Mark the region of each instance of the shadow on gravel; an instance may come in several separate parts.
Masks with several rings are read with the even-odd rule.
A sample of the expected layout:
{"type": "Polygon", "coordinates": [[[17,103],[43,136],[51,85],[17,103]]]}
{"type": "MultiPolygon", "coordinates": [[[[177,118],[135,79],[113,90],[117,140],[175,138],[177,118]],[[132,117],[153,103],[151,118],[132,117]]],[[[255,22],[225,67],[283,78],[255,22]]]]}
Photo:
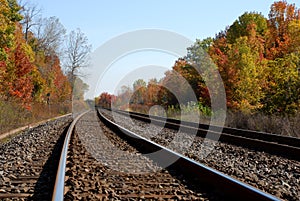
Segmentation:
{"type": "Polygon", "coordinates": [[[33,195],[29,200],[39,201],[44,200],[42,201],[52,200],[52,196],[55,183],[55,180],[59,162],[60,157],[65,137],[67,132],[70,125],[71,124],[68,124],[63,131],[62,135],[59,138],[55,145],[51,154],[45,164],[38,180],[35,186],[33,195]]]}
{"type": "Polygon", "coordinates": [[[183,170],[179,167],[175,165],[170,165],[169,167],[165,168],[172,176],[172,177],[177,179],[188,188],[188,189],[198,193],[200,195],[202,195],[209,200],[213,201],[234,200],[231,198],[225,197],[225,195],[210,186],[211,185],[206,184],[195,176],[183,174],[183,170]]]}
{"type": "MultiPolygon", "coordinates": [[[[220,201],[221,200],[229,200],[225,198],[222,192],[218,191],[200,179],[196,176],[192,174],[181,166],[181,164],[177,159],[177,161],[165,168],[164,169],[168,171],[172,176],[178,180],[183,184],[190,190],[197,193],[200,197],[204,197],[210,200],[220,201]]],[[[155,152],[160,150],[160,148],[151,145],[143,140],[133,137],[129,134],[122,131],[116,126],[113,126],[103,119],[99,113],[97,113],[98,116],[106,126],[124,140],[125,140],[142,154],[146,154],[155,152]]],[[[154,162],[159,166],[164,163],[165,157],[169,156],[167,153],[165,156],[159,157],[155,156],[153,157],[147,157],[154,162]]],[[[178,200],[183,200],[184,194],[179,196],[178,200]]],[[[191,200],[199,200],[200,198],[195,197],[191,200]]],[[[232,200],[232,198],[229,199],[232,200]]]]}

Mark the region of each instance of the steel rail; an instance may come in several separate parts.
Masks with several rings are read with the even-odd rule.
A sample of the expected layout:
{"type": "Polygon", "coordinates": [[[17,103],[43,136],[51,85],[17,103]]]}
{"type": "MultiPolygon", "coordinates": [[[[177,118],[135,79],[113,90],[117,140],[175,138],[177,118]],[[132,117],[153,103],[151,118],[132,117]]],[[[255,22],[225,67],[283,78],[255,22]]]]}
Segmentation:
{"type": "Polygon", "coordinates": [[[114,110],[114,112],[127,115],[129,114],[132,118],[146,122],[150,122],[157,125],[162,125],[162,123],[165,123],[164,127],[176,130],[180,128],[188,133],[190,131],[197,132],[197,136],[202,137],[206,137],[207,132],[210,127],[210,136],[213,141],[217,135],[219,141],[249,148],[262,151],[265,151],[271,154],[275,154],[281,156],[295,160],[300,161],[300,138],[291,137],[268,133],[248,130],[238,129],[225,127],[223,128],[215,126],[211,126],[204,124],[198,124],[194,122],[190,122],[156,116],[148,115],[134,112],[130,112],[118,110],[114,110]],[[218,131],[222,130],[222,133],[218,132],[214,132],[214,129],[218,131]]]}
{"type": "MultiPolygon", "coordinates": [[[[266,140],[271,141],[277,143],[284,144],[297,147],[300,147],[300,138],[288,136],[285,136],[277,134],[264,132],[256,131],[241,129],[226,127],[222,127],[223,131],[223,133],[235,135],[243,137],[256,138],[254,139],[266,140]]],[[[135,112],[130,112],[119,110],[115,110],[118,112],[124,113],[128,113],[131,115],[135,115],[148,118],[151,117],[151,121],[153,119],[163,121],[167,121],[167,123],[180,124],[187,126],[194,127],[200,127],[198,128],[203,129],[207,130],[210,126],[212,129],[216,128],[220,129],[221,127],[210,125],[193,122],[183,121],[176,119],[160,117],[160,116],[149,115],[135,112]]]]}
{"type": "Polygon", "coordinates": [[[64,199],[64,189],[65,179],[66,161],[68,152],[68,148],[71,136],[73,132],[75,126],[77,122],[82,116],[88,112],[89,112],[89,110],[82,113],[75,118],[71,124],[68,130],[65,138],[63,147],[62,152],[60,158],[59,164],[57,172],[55,184],[52,199],[52,201],[63,201],[64,199]]]}
{"type": "Polygon", "coordinates": [[[108,119],[97,109],[97,114],[102,122],[120,136],[126,139],[130,143],[137,148],[144,152],[146,151],[151,152],[159,150],[163,153],[160,157],[153,159],[157,161],[155,162],[161,163],[169,158],[177,158],[178,160],[172,164],[172,168],[173,167],[180,169],[182,173],[193,178],[197,177],[204,185],[212,187],[221,193],[226,199],[235,200],[269,200],[280,200],[280,199],[251,186],[226,175],[218,171],[190,159],[173,151],[162,146],[138,135],[128,130],[113,122],[108,119]]]}

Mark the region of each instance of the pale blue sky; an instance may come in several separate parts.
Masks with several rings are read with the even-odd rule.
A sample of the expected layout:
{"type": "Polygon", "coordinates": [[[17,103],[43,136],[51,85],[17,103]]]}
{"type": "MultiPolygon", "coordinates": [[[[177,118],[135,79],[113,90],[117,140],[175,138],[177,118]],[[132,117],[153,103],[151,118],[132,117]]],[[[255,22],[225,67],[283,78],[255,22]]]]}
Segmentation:
{"type": "MultiPolygon", "coordinates": [[[[237,18],[245,12],[257,11],[267,17],[271,6],[274,0],[253,0],[249,1],[239,0],[227,0],[229,1],[213,0],[206,1],[194,0],[179,1],[171,0],[129,0],[125,1],[109,0],[109,1],[95,0],[30,0],[41,6],[43,17],[57,16],[68,31],[80,28],[88,38],[94,50],[110,39],[127,32],[143,29],[161,29],[171,31],[180,34],[193,41],[196,39],[203,39],[207,37],[213,37],[217,33],[233,23],[237,18]]],[[[170,68],[176,59],[176,57],[164,54],[158,55],[156,53],[149,56],[137,54],[135,59],[133,54],[126,60],[117,62],[110,68],[109,73],[105,76],[106,80],[100,83],[96,90],[91,86],[92,90],[88,93],[87,97],[91,98],[103,91],[107,91],[111,93],[117,90],[113,86],[118,85],[110,81],[116,79],[121,80],[130,71],[134,71],[134,66],[151,66],[155,65],[170,68]],[[153,63],[149,62],[150,60],[159,62],[153,63]],[[135,62],[139,60],[144,60],[144,62],[135,62]]],[[[96,86],[98,79],[93,76],[94,72],[88,72],[91,76],[84,81],[91,85],[96,86]]],[[[298,8],[300,3],[295,0],[288,0],[287,3],[295,3],[298,8]]],[[[141,78],[148,79],[153,76],[153,72],[143,77],[141,73],[141,78]]],[[[157,71],[157,78],[163,77],[163,73],[157,71]]]]}
{"type": "MultiPolygon", "coordinates": [[[[65,27],[70,31],[78,27],[86,34],[95,49],[104,42],[109,39],[124,32],[146,28],[153,28],[164,29],[176,32],[185,36],[193,40],[197,38],[202,39],[206,37],[213,36],[218,32],[230,24],[246,11],[255,11],[260,12],[267,17],[271,4],[275,1],[271,0],[253,0],[249,1],[237,0],[230,0],[226,1],[216,0],[188,0],[184,1],[168,0],[111,0],[107,1],[99,0],[30,0],[41,6],[44,16],[57,16],[65,27]]],[[[299,8],[299,3],[295,0],[288,0],[289,3],[295,3],[299,8]]]]}

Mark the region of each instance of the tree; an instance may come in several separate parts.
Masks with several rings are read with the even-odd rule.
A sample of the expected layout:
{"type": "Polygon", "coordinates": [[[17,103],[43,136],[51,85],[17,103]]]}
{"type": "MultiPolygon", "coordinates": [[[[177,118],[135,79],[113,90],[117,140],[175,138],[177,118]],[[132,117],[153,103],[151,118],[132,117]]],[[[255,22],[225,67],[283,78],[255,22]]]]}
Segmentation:
{"type": "Polygon", "coordinates": [[[66,76],[63,73],[60,66],[60,60],[58,55],[59,51],[65,31],[58,19],[54,17],[37,21],[40,11],[35,5],[27,4],[29,7],[24,4],[21,9],[16,0],[0,0],[0,90],[0,101],[11,101],[24,108],[30,109],[32,103],[41,103],[45,102],[47,94],[51,94],[51,101],[62,102],[70,96],[70,86],[66,76]],[[23,14],[24,18],[20,15],[23,14]]]}
{"type": "Polygon", "coordinates": [[[11,48],[13,48],[14,42],[13,44],[14,38],[14,34],[16,22],[21,21],[22,17],[19,13],[20,8],[17,4],[15,0],[0,0],[0,52],[0,61],[4,62],[7,58],[7,51],[11,48]]]}
{"type": "Polygon", "coordinates": [[[299,55],[295,54],[296,53],[292,53],[287,55],[282,58],[278,58],[269,62],[269,84],[268,89],[266,92],[266,96],[264,100],[264,105],[263,110],[267,113],[289,114],[293,114],[299,109],[300,103],[300,82],[299,69],[300,59],[299,55]]]}
{"type": "Polygon", "coordinates": [[[159,97],[158,99],[159,92],[161,88],[161,87],[158,82],[157,79],[150,79],[147,86],[147,105],[152,106],[150,105],[155,105],[159,103],[159,97]]]}
{"type": "Polygon", "coordinates": [[[77,77],[74,82],[74,87],[72,93],[73,91],[73,100],[76,101],[83,101],[84,99],[84,94],[88,89],[90,87],[79,78],[77,77]]]}
{"type": "Polygon", "coordinates": [[[266,60],[260,58],[260,48],[259,44],[253,43],[258,41],[252,40],[251,41],[251,37],[246,37],[241,37],[233,44],[232,49],[228,52],[229,60],[229,66],[236,71],[236,75],[234,83],[233,88],[230,89],[234,95],[230,101],[231,101],[235,109],[238,109],[244,112],[251,112],[258,109],[262,107],[261,101],[264,97],[264,89],[266,85],[266,80],[267,72],[266,70],[267,64],[266,60]]]}
{"type": "Polygon", "coordinates": [[[265,39],[268,29],[267,19],[261,14],[253,12],[246,12],[237,19],[227,30],[227,31],[217,35],[212,44],[208,50],[210,56],[217,66],[224,83],[227,99],[227,105],[229,108],[243,110],[247,112],[253,111],[262,107],[261,101],[264,96],[263,88],[266,87],[267,66],[267,62],[265,58],[265,39]]]}
{"type": "Polygon", "coordinates": [[[91,50],[91,45],[88,44],[88,40],[86,36],[82,33],[80,29],[75,30],[77,31],[72,31],[68,36],[66,44],[66,48],[65,55],[66,53],[65,65],[67,72],[72,88],[74,87],[74,84],[76,77],[84,76],[83,75],[80,71],[83,68],[88,66],[89,62],[89,54],[91,50]]]}
{"type": "Polygon", "coordinates": [[[21,8],[20,12],[23,17],[23,19],[21,22],[22,27],[23,27],[25,41],[28,42],[28,38],[29,32],[32,32],[32,28],[38,25],[39,25],[38,19],[37,19],[41,14],[41,9],[35,4],[31,4],[27,2],[23,4],[21,1],[20,6],[21,4],[21,8]]]}
{"type": "Polygon", "coordinates": [[[16,26],[14,45],[15,46],[13,50],[7,51],[8,55],[8,59],[7,59],[5,72],[3,75],[4,83],[1,83],[3,86],[2,92],[6,92],[6,98],[9,100],[16,100],[22,104],[26,108],[30,109],[30,103],[32,99],[33,86],[32,79],[32,71],[36,68],[32,63],[34,58],[33,53],[29,45],[26,44],[24,40],[22,35],[21,26],[16,26]]]}
{"type": "Polygon", "coordinates": [[[130,98],[131,98],[133,93],[132,89],[128,86],[123,85],[119,91],[118,92],[118,96],[117,94],[116,100],[112,106],[115,108],[120,108],[125,109],[129,108],[129,106],[130,98]]]}
{"type": "MultiPolygon", "coordinates": [[[[58,56],[54,56],[49,58],[52,62],[48,62],[52,64],[50,67],[49,77],[51,77],[51,86],[49,86],[49,92],[51,91],[52,102],[55,102],[60,103],[70,99],[71,91],[70,83],[69,83],[67,78],[63,73],[60,65],[60,61],[58,56]]],[[[80,90],[76,90],[76,98],[82,100],[83,100],[83,94],[85,90],[87,90],[88,86],[80,80],[80,81],[76,82],[78,83],[78,89],[82,89],[80,90]]]]}
{"type": "Polygon", "coordinates": [[[174,70],[170,70],[170,71],[165,72],[165,77],[161,80],[160,85],[161,85],[159,93],[159,98],[161,102],[161,104],[166,106],[171,105],[179,105],[179,103],[186,103],[194,99],[192,99],[192,98],[194,94],[187,80],[179,73],[174,70]]]}
{"type": "Polygon", "coordinates": [[[37,39],[36,49],[35,50],[36,52],[41,51],[43,51],[47,56],[55,54],[59,54],[61,50],[63,41],[64,40],[66,31],[64,27],[60,22],[58,18],[54,17],[49,17],[51,18],[40,18],[38,23],[36,24],[38,25],[35,31],[35,35],[37,39]]]}
{"type": "MultiPolygon", "coordinates": [[[[173,70],[180,74],[188,83],[190,85],[197,97],[198,99],[201,92],[201,89],[199,88],[199,84],[202,80],[201,76],[199,74],[195,68],[191,65],[184,59],[179,58],[175,63],[173,67],[173,70]]],[[[189,48],[188,52],[192,51],[189,48]]]]}
{"type": "Polygon", "coordinates": [[[293,49],[293,45],[294,41],[290,36],[288,32],[290,23],[296,20],[300,20],[300,9],[296,8],[295,4],[289,4],[285,1],[279,1],[272,4],[269,16],[268,24],[269,28],[269,33],[267,43],[267,55],[269,59],[273,60],[277,58],[283,58],[285,54],[291,53],[293,49]]]}
{"type": "Polygon", "coordinates": [[[290,52],[300,52],[300,20],[294,20],[290,22],[288,28],[288,34],[291,39],[293,42],[289,45],[290,52]]]}
{"type": "Polygon", "coordinates": [[[146,101],[146,83],[143,79],[140,79],[136,80],[133,84],[133,92],[134,92],[131,98],[130,103],[140,104],[144,104],[146,101]]]}
{"type": "Polygon", "coordinates": [[[255,31],[257,36],[264,37],[266,33],[268,28],[267,19],[261,14],[253,12],[247,13],[249,12],[246,12],[237,19],[229,28],[227,32],[226,39],[227,37],[227,42],[232,43],[234,43],[236,39],[237,39],[244,36],[248,36],[249,34],[248,27],[253,25],[254,23],[255,25],[255,31]]]}
{"type": "Polygon", "coordinates": [[[116,96],[108,93],[107,92],[103,92],[103,94],[102,92],[98,98],[96,98],[96,105],[99,106],[106,108],[111,108],[112,103],[115,101],[116,101],[116,96]]]}

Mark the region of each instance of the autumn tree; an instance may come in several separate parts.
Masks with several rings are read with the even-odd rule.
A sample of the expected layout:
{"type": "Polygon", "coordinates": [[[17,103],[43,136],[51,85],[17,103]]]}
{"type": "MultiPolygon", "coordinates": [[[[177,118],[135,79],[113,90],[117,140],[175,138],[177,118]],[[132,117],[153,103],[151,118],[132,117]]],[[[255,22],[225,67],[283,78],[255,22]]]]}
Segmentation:
{"type": "Polygon", "coordinates": [[[63,73],[61,67],[61,53],[63,40],[65,36],[66,30],[60,22],[58,18],[54,17],[46,18],[41,17],[39,12],[40,12],[36,5],[26,4],[23,9],[24,19],[22,22],[25,26],[24,31],[24,36],[28,43],[32,48],[35,54],[35,60],[34,62],[38,68],[38,71],[34,71],[35,73],[33,83],[34,81],[34,92],[35,100],[39,102],[46,102],[50,98],[51,102],[59,103],[65,101],[66,97],[70,98],[70,85],[68,82],[67,78],[63,73]]]}
{"type": "Polygon", "coordinates": [[[277,1],[271,5],[269,16],[268,24],[269,28],[269,33],[267,43],[267,55],[269,59],[273,59],[280,58],[284,57],[285,54],[292,53],[294,40],[289,33],[289,26],[291,29],[291,23],[294,23],[300,20],[300,9],[296,8],[295,4],[289,4],[285,1],[277,1]]]}
{"type": "MultiPolygon", "coordinates": [[[[203,81],[201,76],[194,66],[188,63],[185,59],[179,58],[175,63],[173,67],[173,70],[180,74],[188,83],[191,88],[192,88],[194,93],[197,94],[197,98],[199,98],[202,89],[198,86],[202,85],[200,83],[203,81]]],[[[191,51],[190,49],[189,52],[191,51]]]]}
{"type": "Polygon", "coordinates": [[[18,22],[22,19],[18,12],[19,12],[20,8],[17,3],[17,2],[13,0],[7,1],[1,1],[1,13],[0,20],[3,22],[0,26],[1,42],[0,48],[1,62],[0,66],[1,68],[0,72],[1,92],[1,98],[5,100],[16,100],[22,104],[25,108],[30,108],[30,104],[32,97],[33,86],[32,81],[32,73],[35,67],[32,63],[34,59],[31,47],[26,44],[23,37],[22,28],[18,22]]]}
{"type": "Polygon", "coordinates": [[[151,106],[154,105],[158,104],[159,102],[159,92],[161,89],[161,87],[158,81],[156,80],[158,79],[152,78],[154,79],[150,79],[147,85],[147,105],[151,106]]]}
{"type": "Polygon", "coordinates": [[[268,90],[266,90],[266,97],[265,97],[263,110],[268,113],[287,114],[295,113],[295,111],[299,109],[299,81],[300,53],[299,55],[300,40],[299,36],[300,32],[300,9],[296,8],[295,4],[289,4],[285,1],[278,1],[273,3],[270,10],[268,24],[269,31],[267,37],[266,46],[267,58],[269,59],[268,64],[268,70],[269,74],[268,79],[268,90]]]}
{"type": "Polygon", "coordinates": [[[179,73],[174,70],[170,70],[170,71],[165,72],[165,76],[161,81],[160,83],[161,87],[159,91],[159,97],[161,104],[166,106],[171,105],[175,105],[179,106],[180,103],[184,104],[190,101],[194,100],[193,97],[194,93],[187,80],[179,73]]]}
{"type": "Polygon", "coordinates": [[[40,14],[36,6],[32,6],[28,4],[24,4],[20,7],[16,0],[0,0],[0,89],[0,101],[11,102],[20,107],[29,109],[33,104],[37,103],[42,104],[47,102],[47,94],[51,94],[52,101],[58,103],[63,102],[70,94],[70,84],[66,77],[63,73],[60,66],[59,50],[61,46],[62,39],[64,36],[64,29],[57,18],[50,18],[46,20],[38,22],[37,20],[40,14]]]}
{"type": "Polygon", "coordinates": [[[117,98],[113,95],[108,93],[109,92],[104,92],[102,93],[101,93],[99,97],[96,99],[96,103],[98,107],[99,106],[106,108],[111,108],[112,101],[113,103],[116,99],[117,98]]]}
{"type": "MultiPolygon", "coordinates": [[[[209,38],[202,40],[197,40],[192,46],[187,48],[187,56],[184,58],[187,62],[182,69],[183,71],[179,71],[182,76],[186,79],[192,88],[199,102],[204,105],[210,107],[211,103],[210,95],[209,91],[215,91],[219,86],[218,82],[215,82],[214,71],[218,70],[209,55],[209,51],[212,47],[214,40],[209,38]]],[[[176,68],[176,64],[174,67],[176,68]]]]}
{"type": "Polygon", "coordinates": [[[205,106],[210,106],[211,102],[210,97],[214,97],[220,87],[225,87],[227,103],[228,108],[246,113],[264,112],[270,114],[294,114],[299,110],[300,102],[300,10],[293,4],[289,4],[285,1],[278,1],[272,4],[268,18],[257,12],[246,12],[240,16],[233,24],[227,27],[213,38],[208,38],[201,40],[197,39],[193,45],[187,48],[187,55],[177,60],[170,71],[165,72],[165,76],[158,82],[154,81],[146,86],[132,90],[129,88],[118,95],[117,102],[121,104],[131,97],[131,103],[152,105],[156,104],[160,104],[166,107],[171,105],[175,106],[181,103],[187,104],[192,99],[191,94],[195,94],[198,102],[205,106]],[[215,79],[213,72],[217,70],[221,76],[223,83],[213,82],[215,79]],[[192,92],[188,92],[188,88],[192,88],[192,92]]]}
{"type": "Polygon", "coordinates": [[[8,54],[8,58],[6,64],[6,68],[4,72],[3,79],[4,83],[2,83],[4,88],[2,92],[6,92],[6,97],[9,101],[12,98],[19,102],[25,107],[29,109],[33,94],[32,73],[35,68],[36,68],[33,64],[33,53],[30,47],[25,42],[22,35],[21,26],[16,26],[14,45],[13,49],[7,52],[8,54]]]}
{"type": "Polygon", "coordinates": [[[238,38],[234,44],[232,44],[231,48],[228,52],[229,66],[234,69],[236,76],[231,89],[230,89],[234,95],[231,99],[232,106],[237,109],[241,110],[245,112],[250,112],[257,109],[261,109],[262,105],[261,101],[264,97],[264,90],[266,86],[267,68],[267,63],[265,59],[261,56],[263,52],[263,46],[257,38],[255,27],[255,23],[253,26],[248,28],[253,30],[248,30],[249,34],[249,37],[246,36],[238,38]]]}
{"type": "MultiPolygon", "coordinates": [[[[46,62],[48,66],[47,67],[48,71],[49,70],[47,73],[47,79],[48,88],[47,93],[51,95],[51,101],[53,102],[60,103],[70,99],[71,91],[71,87],[69,82],[68,81],[67,76],[64,75],[61,68],[60,64],[60,60],[58,56],[54,55],[55,56],[50,56],[46,57],[46,62]]],[[[82,84],[83,85],[80,85],[84,91],[86,88],[86,86],[82,84]]],[[[82,92],[78,92],[78,95],[75,97],[80,97],[82,92]]]]}
{"type": "Polygon", "coordinates": [[[132,96],[133,92],[133,89],[132,91],[131,87],[123,85],[118,92],[116,99],[116,100],[113,105],[113,107],[118,108],[127,109],[129,106],[130,100],[132,96]]]}
{"type": "Polygon", "coordinates": [[[146,83],[143,79],[140,79],[136,80],[133,84],[133,94],[130,100],[130,103],[140,104],[144,104],[146,101],[146,89],[147,91],[146,86],[147,85],[146,83]]]}

